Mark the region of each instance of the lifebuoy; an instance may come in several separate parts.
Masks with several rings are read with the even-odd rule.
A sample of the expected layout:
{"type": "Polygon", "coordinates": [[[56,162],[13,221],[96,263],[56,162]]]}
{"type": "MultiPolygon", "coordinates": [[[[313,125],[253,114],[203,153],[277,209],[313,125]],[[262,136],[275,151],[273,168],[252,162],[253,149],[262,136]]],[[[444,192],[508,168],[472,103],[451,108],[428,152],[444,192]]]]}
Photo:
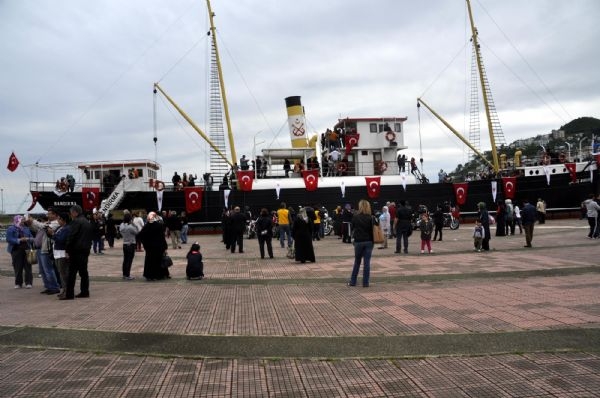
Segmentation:
{"type": "Polygon", "coordinates": [[[347,164],[344,162],[339,162],[337,166],[338,171],[343,172],[345,172],[347,169],[347,164]]]}
{"type": "Polygon", "coordinates": [[[386,140],[389,142],[393,142],[395,140],[396,136],[394,132],[392,131],[388,131],[385,136],[386,140]]]}
{"type": "Polygon", "coordinates": [[[542,163],[543,165],[547,165],[550,164],[550,156],[548,154],[544,154],[542,158],[542,163]]]}
{"type": "Polygon", "coordinates": [[[155,180],[154,183],[154,188],[158,191],[163,191],[165,187],[165,185],[162,181],[158,180],[155,180]]]}
{"type": "Polygon", "coordinates": [[[381,173],[385,172],[387,170],[388,166],[386,162],[384,161],[380,161],[378,164],[378,168],[381,173]]]}
{"type": "Polygon", "coordinates": [[[564,163],[566,160],[566,155],[564,153],[560,153],[559,157],[559,161],[562,163],[564,163]]]}

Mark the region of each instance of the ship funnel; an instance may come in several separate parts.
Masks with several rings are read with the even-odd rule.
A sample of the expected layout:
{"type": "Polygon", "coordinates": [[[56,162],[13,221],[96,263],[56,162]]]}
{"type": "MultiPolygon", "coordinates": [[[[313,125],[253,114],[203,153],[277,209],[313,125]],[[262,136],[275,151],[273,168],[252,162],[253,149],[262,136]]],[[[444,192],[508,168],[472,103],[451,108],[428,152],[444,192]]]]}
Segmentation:
{"type": "Polygon", "coordinates": [[[293,96],[285,98],[285,100],[287,109],[288,121],[291,143],[293,148],[306,148],[307,146],[306,124],[304,111],[301,103],[300,96],[293,96]]]}

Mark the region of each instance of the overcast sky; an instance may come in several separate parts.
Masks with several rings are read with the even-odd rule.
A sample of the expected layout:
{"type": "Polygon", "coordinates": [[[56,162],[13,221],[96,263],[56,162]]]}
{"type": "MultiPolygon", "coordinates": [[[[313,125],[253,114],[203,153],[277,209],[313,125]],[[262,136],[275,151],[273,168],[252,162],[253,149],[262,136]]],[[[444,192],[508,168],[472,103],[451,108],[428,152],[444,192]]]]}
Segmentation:
{"type": "MultiPolygon", "coordinates": [[[[169,180],[174,171],[204,173],[208,168],[208,146],[162,99],[157,99],[158,146],[153,146],[153,84],[156,80],[206,132],[207,108],[208,19],[204,0],[92,0],[0,0],[0,159],[3,163],[0,174],[5,213],[23,212],[30,204],[29,188],[30,170],[22,166],[12,174],[5,168],[12,150],[23,165],[99,160],[156,159],[162,166],[163,179],[169,180]]],[[[419,125],[415,99],[421,96],[458,129],[468,135],[465,99],[470,57],[465,2],[460,0],[409,1],[405,0],[302,0],[224,1],[212,0],[238,157],[267,147],[289,147],[284,97],[301,95],[310,132],[322,132],[340,117],[407,116],[405,144],[409,145],[408,156],[420,157],[419,138],[420,131],[425,172],[434,180],[439,169],[451,170],[466,160],[466,148],[422,108],[419,125]]],[[[507,142],[549,132],[575,118],[585,116],[600,117],[600,26],[600,0],[503,0],[473,0],[473,11],[492,93],[507,142]]],[[[489,149],[488,139],[482,137],[482,149],[489,149]]]]}

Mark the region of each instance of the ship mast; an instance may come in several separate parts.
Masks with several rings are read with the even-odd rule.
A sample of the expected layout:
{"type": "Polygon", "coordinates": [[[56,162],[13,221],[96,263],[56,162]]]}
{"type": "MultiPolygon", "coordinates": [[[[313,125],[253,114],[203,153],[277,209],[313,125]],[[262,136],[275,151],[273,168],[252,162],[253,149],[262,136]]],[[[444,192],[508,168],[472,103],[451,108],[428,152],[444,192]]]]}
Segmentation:
{"type": "Polygon", "coordinates": [[[488,95],[486,88],[487,86],[485,78],[485,74],[478,41],[478,33],[474,23],[470,1],[471,0],[466,0],[470,22],[471,27],[473,44],[475,53],[482,93],[487,122],[492,154],[493,166],[495,174],[499,171],[499,163],[492,120],[488,95]]]}
{"type": "Polygon", "coordinates": [[[232,157],[231,164],[236,164],[237,160],[237,156],[234,143],[227,100],[220,59],[216,37],[216,30],[213,19],[215,15],[212,10],[210,0],[206,0],[207,4],[210,26],[211,39],[215,53],[221,94],[227,127],[229,141],[231,154],[232,157]]]}

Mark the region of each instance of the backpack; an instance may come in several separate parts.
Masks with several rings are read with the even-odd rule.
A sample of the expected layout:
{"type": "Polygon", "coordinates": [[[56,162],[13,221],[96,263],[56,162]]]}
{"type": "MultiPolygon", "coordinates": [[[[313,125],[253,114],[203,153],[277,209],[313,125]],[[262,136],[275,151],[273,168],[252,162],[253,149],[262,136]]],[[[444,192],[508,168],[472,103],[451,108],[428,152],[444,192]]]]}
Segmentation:
{"type": "Polygon", "coordinates": [[[474,237],[477,238],[482,238],[483,227],[479,226],[477,226],[476,228],[475,226],[474,237]]]}

